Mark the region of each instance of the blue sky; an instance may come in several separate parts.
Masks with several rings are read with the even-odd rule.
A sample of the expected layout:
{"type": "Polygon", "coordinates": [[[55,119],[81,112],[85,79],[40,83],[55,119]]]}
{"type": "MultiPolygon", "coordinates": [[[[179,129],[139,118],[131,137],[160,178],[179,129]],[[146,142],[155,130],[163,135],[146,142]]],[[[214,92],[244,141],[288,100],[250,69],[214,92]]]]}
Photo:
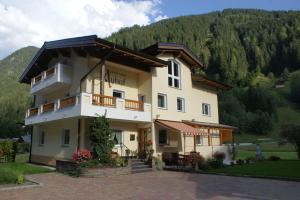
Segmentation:
{"type": "Polygon", "coordinates": [[[228,8],[250,8],[254,9],[275,10],[300,10],[300,0],[162,0],[160,5],[162,14],[171,17],[181,16],[183,15],[200,14],[207,13],[213,11],[222,10],[228,8]]]}

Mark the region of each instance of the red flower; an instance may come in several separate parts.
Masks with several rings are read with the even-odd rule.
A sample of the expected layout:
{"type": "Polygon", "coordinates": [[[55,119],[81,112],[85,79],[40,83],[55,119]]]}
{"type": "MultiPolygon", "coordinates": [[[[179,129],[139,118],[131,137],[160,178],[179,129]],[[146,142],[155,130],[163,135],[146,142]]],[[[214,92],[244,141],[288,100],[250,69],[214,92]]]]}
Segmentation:
{"type": "Polygon", "coordinates": [[[79,162],[84,162],[91,159],[92,157],[92,155],[90,151],[86,149],[82,149],[84,150],[77,150],[77,151],[73,153],[72,158],[72,160],[81,163],[79,162]]]}

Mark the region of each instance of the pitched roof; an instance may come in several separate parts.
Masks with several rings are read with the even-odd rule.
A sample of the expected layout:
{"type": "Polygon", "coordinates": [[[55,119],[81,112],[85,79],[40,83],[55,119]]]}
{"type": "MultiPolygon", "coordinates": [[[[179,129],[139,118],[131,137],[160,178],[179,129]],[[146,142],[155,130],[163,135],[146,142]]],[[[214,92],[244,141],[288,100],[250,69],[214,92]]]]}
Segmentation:
{"type": "Polygon", "coordinates": [[[173,43],[157,43],[153,45],[152,45],[141,50],[141,52],[156,56],[157,55],[161,53],[172,53],[176,54],[176,57],[182,57],[182,59],[186,61],[192,67],[203,67],[203,65],[201,61],[193,54],[191,50],[186,47],[185,45],[173,43]]]}
{"type": "Polygon", "coordinates": [[[95,35],[91,35],[89,36],[77,37],[47,42],[46,41],[36,54],[27,67],[21,76],[19,81],[25,83],[29,83],[31,78],[35,76],[47,68],[47,64],[53,57],[57,57],[59,53],[64,56],[69,57],[72,49],[80,56],[85,56],[89,54],[95,57],[101,58],[110,51],[114,51],[108,60],[109,60],[140,69],[149,70],[150,67],[162,67],[167,65],[167,62],[150,55],[148,55],[142,52],[136,51],[130,49],[99,38],[95,35]]]}
{"type": "Polygon", "coordinates": [[[186,124],[187,124],[203,128],[207,127],[212,128],[217,128],[232,129],[237,129],[237,127],[232,126],[223,124],[213,123],[205,122],[193,121],[183,120],[182,122],[186,124]]]}
{"type": "Polygon", "coordinates": [[[204,131],[193,127],[189,125],[182,122],[167,120],[160,120],[158,119],[154,122],[169,129],[171,129],[179,132],[186,135],[206,135],[208,134],[204,131]]]}

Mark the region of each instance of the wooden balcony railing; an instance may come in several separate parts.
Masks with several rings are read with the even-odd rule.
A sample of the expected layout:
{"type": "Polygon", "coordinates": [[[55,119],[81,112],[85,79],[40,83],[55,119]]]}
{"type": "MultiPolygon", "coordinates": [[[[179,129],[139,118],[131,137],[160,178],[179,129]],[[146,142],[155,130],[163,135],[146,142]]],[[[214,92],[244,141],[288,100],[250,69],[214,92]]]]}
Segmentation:
{"type": "Polygon", "coordinates": [[[55,72],[55,67],[53,67],[49,69],[44,73],[46,74],[46,78],[47,78],[54,74],[55,72]]]}
{"type": "Polygon", "coordinates": [[[126,99],[125,102],[125,109],[136,110],[140,111],[144,111],[144,102],[140,101],[130,100],[126,99]]]}
{"type": "Polygon", "coordinates": [[[35,84],[41,81],[42,79],[42,74],[39,75],[34,78],[34,82],[35,84]]]}
{"type": "Polygon", "coordinates": [[[43,104],[42,107],[42,111],[43,113],[51,111],[55,110],[54,109],[54,105],[55,105],[52,101],[52,103],[43,104]]]}
{"type": "Polygon", "coordinates": [[[93,94],[92,101],[93,105],[105,106],[114,107],[116,106],[116,99],[115,97],[102,95],[97,94],[93,94]]]}
{"type": "Polygon", "coordinates": [[[30,110],[29,108],[29,113],[28,117],[34,116],[38,114],[38,108],[31,108],[30,110]]]}
{"type": "Polygon", "coordinates": [[[60,109],[67,107],[72,106],[76,104],[76,96],[72,96],[72,97],[65,98],[60,100],[60,109]]]}

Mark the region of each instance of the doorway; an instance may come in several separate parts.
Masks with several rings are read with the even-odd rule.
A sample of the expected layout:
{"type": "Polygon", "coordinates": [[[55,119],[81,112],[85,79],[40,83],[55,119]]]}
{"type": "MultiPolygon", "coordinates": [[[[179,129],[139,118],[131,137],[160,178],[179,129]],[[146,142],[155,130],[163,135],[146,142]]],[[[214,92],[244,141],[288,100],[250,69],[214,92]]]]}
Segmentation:
{"type": "Polygon", "coordinates": [[[145,128],[143,128],[139,130],[138,139],[138,154],[140,158],[145,158],[146,154],[146,149],[147,133],[147,129],[145,128]]]}

